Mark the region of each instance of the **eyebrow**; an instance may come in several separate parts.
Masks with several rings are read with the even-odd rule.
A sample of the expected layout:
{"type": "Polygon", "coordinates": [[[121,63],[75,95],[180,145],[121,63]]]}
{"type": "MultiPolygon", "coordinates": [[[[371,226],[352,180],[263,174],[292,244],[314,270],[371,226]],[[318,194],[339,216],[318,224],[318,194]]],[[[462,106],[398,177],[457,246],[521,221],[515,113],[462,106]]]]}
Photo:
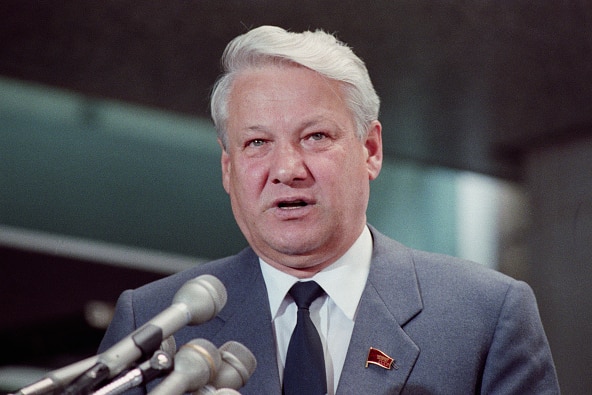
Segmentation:
{"type": "MultiPolygon", "coordinates": [[[[329,125],[341,130],[343,129],[339,124],[332,120],[322,116],[323,115],[318,115],[313,118],[300,123],[297,127],[298,130],[302,130],[319,125],[329,125]]],[[[261,124],[255,124],[246,127],[241,131],[248,133],[252,132],[256,132],[271,133],[269,128],[261,124]]]]}

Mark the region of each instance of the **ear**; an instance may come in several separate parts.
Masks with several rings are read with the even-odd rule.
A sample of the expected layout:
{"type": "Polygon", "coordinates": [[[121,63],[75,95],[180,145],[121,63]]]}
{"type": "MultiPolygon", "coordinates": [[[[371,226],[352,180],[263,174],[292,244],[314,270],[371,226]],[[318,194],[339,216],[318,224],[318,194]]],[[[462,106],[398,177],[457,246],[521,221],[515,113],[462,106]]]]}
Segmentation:
{"type": "Polygon", "coordinates": [[[382,127],[380,122],[376,120],[371,123],[368,133],[365,139],[364,145],[367,152],[367,156],[366,161],[370,180],[373,180],[377,178],[381,170],[383,157],[382,148],[382,127]]]}
{"type": "Polygon", "coordinates": [[[231,166],[229,154],[222,143],[220,139],[218,139],[218,143],[220,146],[222,151],[221,154],[221,158],[222,180],[223,186],[226,192],[229,193],[230,177],[231,166]]]}

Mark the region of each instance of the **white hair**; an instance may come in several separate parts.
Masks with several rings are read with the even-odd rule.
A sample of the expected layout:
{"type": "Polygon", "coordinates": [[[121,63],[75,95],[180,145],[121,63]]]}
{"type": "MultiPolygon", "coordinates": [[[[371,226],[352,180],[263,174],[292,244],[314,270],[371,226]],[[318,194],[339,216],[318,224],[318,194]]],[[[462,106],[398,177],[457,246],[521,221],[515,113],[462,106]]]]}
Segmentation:
{"type": "Polygon", "coordinates": [[[222,57],[223,73],[214,86],[211,98],[211,115],[219,137],[224,147],[227,147],[226,126],[228,115],[228,103],[233,81],[238,74],[245,70],[267,64],[293,63],[306,67],[326,77],[343,83],[346,102],[355,120],[357,137],[362,138],[367,134],[369,124],[378,118],[380,100],[374,89],[364,62],[345,44],[332,35],[321,30],[294,33],[275,26],[261,26],[235,38],[227,46],[222,57]]]}

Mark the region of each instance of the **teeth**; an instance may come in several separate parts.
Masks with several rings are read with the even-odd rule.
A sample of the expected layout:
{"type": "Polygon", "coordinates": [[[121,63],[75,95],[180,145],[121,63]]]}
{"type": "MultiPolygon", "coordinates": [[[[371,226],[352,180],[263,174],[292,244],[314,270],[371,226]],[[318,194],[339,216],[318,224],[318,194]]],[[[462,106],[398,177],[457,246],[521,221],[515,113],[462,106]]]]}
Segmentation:
{"type": "Polygon", "coordinates": [[[282,202],[277,205],[281,208],[286,208],[303,207],[307,205],[307,203],[303,201],[294,201],[292,202],[282,202]]]}

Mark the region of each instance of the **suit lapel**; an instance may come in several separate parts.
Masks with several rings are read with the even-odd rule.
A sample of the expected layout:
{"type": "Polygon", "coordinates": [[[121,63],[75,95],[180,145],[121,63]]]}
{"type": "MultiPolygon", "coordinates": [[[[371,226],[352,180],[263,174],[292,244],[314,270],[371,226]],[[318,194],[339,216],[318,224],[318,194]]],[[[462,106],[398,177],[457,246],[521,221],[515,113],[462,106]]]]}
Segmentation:
{"type": "Polygon", "coordinates": [[[399,394],[410,374],[419,355],[419,348],[405,332],[403,326],[422,310],[422,304],[413,263],[403,247],[399,244],[387,239],[372,228],[374,245],[372,262],[368,280],[358,308],[355,325],[337,390],[338,395],[361,393],[383,394],[399,394]],[[366,366],[366,361],[370,347],[378,349],[394,359],[393,368],[387,369],[373,364],[366,366]]]}
{"type": "Polygon", "coordinates": [[[218,316],[225,321],[223,325],[214,337],[213,341],[220,343],[230,340],[234,340],[244,344],[257,358],[257,367],[251,378],[241,390],[242,394],[262,394],[281,393],[276,351],[272,327],[270,310],[265,283],[260,270],[257,258],[253,252],[246,257],[242,256],[233,272],[233,278],[227,280],[228,300],[227,306],[218,316]]]}

